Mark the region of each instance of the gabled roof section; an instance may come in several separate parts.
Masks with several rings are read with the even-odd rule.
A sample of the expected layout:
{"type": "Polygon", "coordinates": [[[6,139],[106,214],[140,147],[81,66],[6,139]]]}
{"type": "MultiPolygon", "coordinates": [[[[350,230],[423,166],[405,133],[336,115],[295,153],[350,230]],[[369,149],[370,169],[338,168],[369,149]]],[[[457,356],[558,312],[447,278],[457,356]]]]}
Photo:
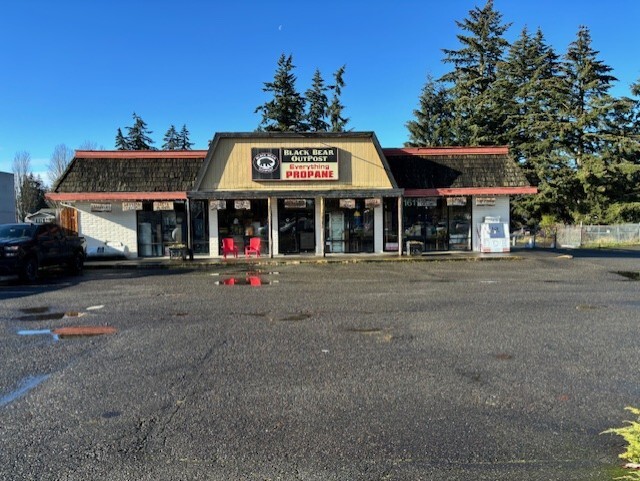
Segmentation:
{"type": "Polygon", "coordinates": [[[497,192],[512,193],[533,193],[532,188],[517,164],[509,155],[508,147],[443,147],[441,148],[405,148],[383,149],[392,172],[399,186],[407,190],[432,190],[457,192],[461,189],[493,189],[497,192]]]}
{"type": "Polygon", "coordinates": [[[259,131],[257,132],[217,132],[209,144],[209,150],[202,168],[198,176],[194,186],[194,190],[200,190],[205,176],[218,146],[223,139],[254,140],[258,142],[263,139],[302,140],[312,140],[329,141],[332,139],[370,139],[373,144],[388,177],[393,187],[397,189],[397,184],[387,163],[381,146],[374,132],[370,131],[355,132],[351,131],[343,132],[277,132],[259,131]]]}
{"type": "Polygon", "coordinates": [[[185,193],[192,188],[207,152],[203,150],[191,150],[187,151],[76,151],[75,155],[64,173],[53,187],[52,194],[92,193],[181,192],[185,193]]]}

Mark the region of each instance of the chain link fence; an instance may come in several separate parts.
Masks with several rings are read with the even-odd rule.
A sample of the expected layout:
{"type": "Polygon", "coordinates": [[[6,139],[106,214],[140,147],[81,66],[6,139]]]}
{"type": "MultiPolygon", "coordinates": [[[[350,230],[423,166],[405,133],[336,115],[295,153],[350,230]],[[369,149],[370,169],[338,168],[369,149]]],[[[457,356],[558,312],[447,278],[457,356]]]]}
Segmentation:
{"type": "Polygon", "coordinates": [[[532,232],[524,230],[515,231],[512,235],[512,247],[537,248],[552,248],[561,247],[566,248],[595,247],[619,245],[640,245],[640,224],[618,224],[614,225],[583,225],[579,226],[569,225],[560,225],[532,232]]]}

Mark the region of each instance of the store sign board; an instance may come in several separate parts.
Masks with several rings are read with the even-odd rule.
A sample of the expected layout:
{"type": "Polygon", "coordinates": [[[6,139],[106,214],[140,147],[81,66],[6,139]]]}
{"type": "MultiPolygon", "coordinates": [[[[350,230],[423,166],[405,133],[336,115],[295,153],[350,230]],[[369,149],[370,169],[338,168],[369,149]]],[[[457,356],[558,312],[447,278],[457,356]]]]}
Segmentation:
{"type": "Polygon", "coordinates": [[[284,205],[285,209],[302,209],[306,208],[306,199],[284,199],[284,205]]]}
{"type": "Polygon", "coordinates": [[[438,197],[432,197],[430,198],[404,198],[404,207],[437,207],[438,203],[438,197]]]}
{"type": "Polygon", "coordinates": [[[153,204],[153,210],[156,211],[170,211],[174,210],[174,205],[173,201],[154,201],[153,204]]]}
{"type": "Polygon", "coordinates": [[[210,201],[209,205],[211,210],[225,210],[226,208],[226,200],[210,200],[210,201]]]}
{"type": "Polygon", "coordinates": [[[368,208],[373,208],[381,206],[382,202],[380,198],[369,198],[365,199],[365,207],[368,208]]]}
{"type": "Polygon", "coordinates": [[[91,212],[111,212],[112,210],[112,204],[110,203],[91,203],[90,208],[91,212]]]}
{"type": "Polygon", "coordinates": [[[128,211],[135,211],[142,210],[142,202],[122,202],[122,210],[123,212],[128,211]]]}
{"type": "Polygon", "coordinates": [[[338,151],[336,147],[323,146],[319,147],[262,148],[252,148],[252,180],[261,181],[283,180],[290,181],[317,181],[338,180],[338,151]]]}
{"type": "Polygon", "coordinates": [[[467,204],[467,198],[465,197],[447,197],[447,206],[466,206],[467,204]]]}
{"type": "Polygon", "coordinates": [[[355,209],[356,205],[355,199],[340,199],[339,202],[339,207],[342,208],[351,209],[355,209]]]}
{"type": "Polygon", "coordinates": [[[496,198],[494,197],[477,197],[476,196],[475,201],[476,206],[495,206],[496,204],[496,198]]]}
{"type": "Polygon", "coordinates": [[[234,203],[234,208],[237,210],[249,210],[251,209],[251,205],[250,200],[235,200],[234,203]]]}

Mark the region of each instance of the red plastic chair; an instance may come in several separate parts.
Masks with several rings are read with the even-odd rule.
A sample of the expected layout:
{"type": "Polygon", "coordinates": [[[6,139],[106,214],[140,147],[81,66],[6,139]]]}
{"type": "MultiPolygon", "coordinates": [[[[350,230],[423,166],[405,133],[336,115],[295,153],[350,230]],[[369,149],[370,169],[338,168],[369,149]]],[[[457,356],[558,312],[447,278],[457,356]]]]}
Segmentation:
{"type": "Polygon", "coordinates": [[[249,257],[252,253],[256,254],[256,257],[260,257],[261,242],[261,238],[259,237],[251,237],[249,240],[249,245],[245,247],[245,256],[249,257]]]}
{"type": "Polygon", "coordinates": [[[222,246],[223,256],[226,260],[227,254],[233,254],[236,259],[238,256],[238,247],[236,246],[233,238],[223,238],[222,241],[222,246]]]}

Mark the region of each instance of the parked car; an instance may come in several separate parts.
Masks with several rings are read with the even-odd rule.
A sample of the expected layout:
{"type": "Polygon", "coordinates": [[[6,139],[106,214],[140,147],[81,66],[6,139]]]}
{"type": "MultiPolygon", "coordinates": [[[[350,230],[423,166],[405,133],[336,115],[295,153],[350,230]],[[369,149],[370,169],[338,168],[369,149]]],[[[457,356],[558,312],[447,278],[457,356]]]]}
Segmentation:
{"type": "Polygon", "coordinates": [[[24,280],[31,282],[36,281],[40,267],[53,266],[64,266],[74,273],[82,272],[85,258],[84,238],[71,233],[54,223],[37,224],[6,224],[0,225],[0,273],[4,275],[17,275],[24,280]]]}

